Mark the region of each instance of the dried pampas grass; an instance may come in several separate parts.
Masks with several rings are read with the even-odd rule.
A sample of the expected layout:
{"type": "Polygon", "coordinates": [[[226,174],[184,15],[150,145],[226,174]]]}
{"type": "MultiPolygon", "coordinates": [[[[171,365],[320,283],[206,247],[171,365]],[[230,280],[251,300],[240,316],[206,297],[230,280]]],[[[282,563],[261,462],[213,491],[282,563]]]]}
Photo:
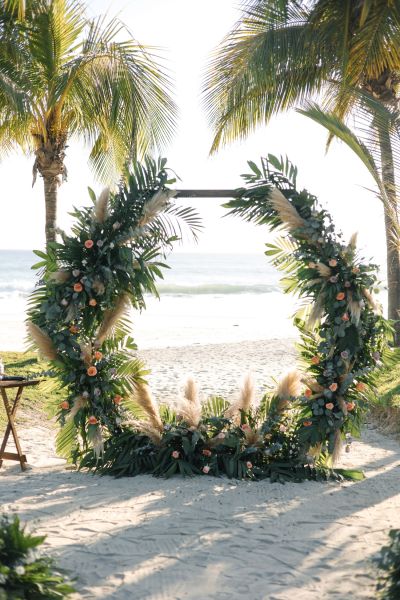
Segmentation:
{"type": "Polygon", "coordinates": [[[49,278],[53,281],[58,284],[62,284],[69,280],[71,277],[71,272],[64,270],[61,270],[50,273],[49,278]]]}
{"type": "Polygon", "coordinates": [[[150,200],[145,203],[143,209],[142,216],[138,224],[139,227],[143,227],[153,220],[154,218],[168,206],[170,199],[176,195],[176,191],[170,190],[164,190],[160,189],[154,194],[150,200]]]}
{"type": "Polygon", "coordinates": [[[332,272],[331,268],[323,263],[320,263],[320,262],[316,264],[316,268],[320,275],[325,278],[329,278],[331,276],[332,272]]]}
{"type": "Polygon", "coordinates": [[[94,345],[99,348],[103,342],[111,335],[114,328],[118,322],[120,318],[124,315],[127,310],[129,303],[129,298],[127,294],[123,294],[117,300],[115,308],[105,311],[103,321],[98,331],[94,345]]]}
{"type": "Polygon", "coordinates": [[[364,305],[363,301],[357,301],[353,299],[352,292],[348,292],[348,302],[347,307],[350,313],[352,320],[353,323],[358,326],[358,325],[360,321],[362,309],[364,305]]]}
{"type": "Polygon", "coordinates": [[[96,222],[100,223],[104,223],[108,216],[108,207],[109,203],[110,191],[107,186],[101,193],[95,204],[94,209],[94,218],[96,222]]]}
{"type": "Polygon", "coordinates": [[[239,397],[228,408],[225,412],[225,416],[234,420],[239,420],[240,416],[240,411],[247,413],[250,409],[254,403],[255,399],[255,383],[253,378],[251,374],[248,374],[245,378],[243,384],[241,388],[239,397]]]}
{"type": "Polygon", "coordinates": [[[345,400],[342,396],[338,396],[336,399],[339,406],[344,416],[347,416],[348,412],[345,400]]]}
{"type": "Polygon", "coordinates": [[[35,344],[42,355],[49,360],[56,360],[58,356],[56,349],[50,337],[41,329],[37,325],[30,321],[27,321],[27,328],[28,334],[35,344]]]}
{"type": "Polygon", "coordinates": [[[348,250],[355,251],[356,249],[357,244],[358,232],[354,232],[350,238],[348,245],[348,250]]]}
{"type": "Polygon", "coordinates": [[[127,422],[126,421],[126,425],[132,426],[141,432],[149,438],[155,445],[161,445],[162,436],[161,432],[156,428],[148,421],[136,420],[131,420],[127,422]]]}
{"type": "Polygon", "coordinates": [[[186,383],[184,390],[184,397],[178,403],[177,412],[186,423],[191,427],[197,428],[201,419],[202,413],[202,407],[196,382],[191,378],[189,378],[186,383]]]}
{"type": "Polygon", "coordinates": [[[145,411],[148,416],[150,424],[157,430],[161,432],[163,431],[163,426],[159,412],[158,407],[151,394],[149,387],[145,384],[139,383],[136,390],[135,399],[141,408],[145,411]]]}
{"type": "Polygon", "coordinates": [[[292,204],[290,203],[279,189],[273,188],[270,195],[269,200],[272,207],[277,213],[282,222],[283,226],[290,231],[302,228],[306,225],[305,221],[299,214],[292,204]]]}
{"type": "Polygon", "coordinates": [[[312,307],[311,311],[306,323],[306,328],[313,330],[317,323],[319,323],[324,313],[325,309],[325,302],[326,296],[325,292],[321,291],[318,296],[312,307]]]}
{"type": "Polygon", "coordinates": [[[79,396],[75,398],[73,405],[69,413],[68,417],[69,419],[73,419],[79,411],[80,410],[88,405],[88,399],[83,397],[84,396],[79,396]]]}
{"type": "Polygon", "coordinates": [[[101,429],[98,425],[96,428],[89,428],[88,435],[89,440],[92,444],[94,453],[97,460],[103,453],[104,451],[104,442],[101,429]]]}
{"type": "Polygon", "coordinates": [[[275,395],[278,397],[279,401],[277,407],[277,411],[281,412],[286,409],[289,405],[291,399],[299,396],[301,387],[301,379],[300,375],[296,369],[287,373],[280,381],[277,387],[275,395]]]}
{"type": "Polygon", "coordinates": [[[92,356],[93,348],[92,350],[92,345],[90,342],[85,344],[83,343],[80,344],[81,353],[81,357],[83,361],[87,366],[91,365],[92,360],[92,356]]]}

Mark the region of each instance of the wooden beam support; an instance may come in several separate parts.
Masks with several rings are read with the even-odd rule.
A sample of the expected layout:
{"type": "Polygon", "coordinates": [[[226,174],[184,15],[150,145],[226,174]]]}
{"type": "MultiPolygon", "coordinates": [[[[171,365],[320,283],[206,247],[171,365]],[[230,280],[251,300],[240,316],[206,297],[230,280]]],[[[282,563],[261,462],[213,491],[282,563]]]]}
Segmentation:
{"type": "Polygon", "coordinates": [[[203,189],[193,189],[191,190],[177,190],[176,198],[234,198],[236,190],[228,189],[219,189],[215,190],[203,189]]]}

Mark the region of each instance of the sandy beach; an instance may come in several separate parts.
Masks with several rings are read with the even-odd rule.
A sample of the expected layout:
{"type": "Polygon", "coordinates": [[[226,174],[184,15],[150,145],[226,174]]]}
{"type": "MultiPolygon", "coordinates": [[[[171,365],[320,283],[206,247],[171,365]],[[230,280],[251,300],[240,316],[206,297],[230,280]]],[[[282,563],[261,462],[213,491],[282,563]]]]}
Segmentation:
{"type": "MultiPolygon", "coordinates": [[[[374,598],[374,572],[369,560],[386,541],[389,528],[400,526],[400,445],[367,425],[361,441],[353,442],[351,453],[342,455],[342,466],[363,468],[367,479],[357,483],[325,483],[279,484],[230,481],[206,476],[192,479],[174,478],[166,481],[147,476],[117,480],[66,470],[65,465],[54,453],[54,425],[41,422],[28,427],[21,423],[22,445],[32,469],[22,474],[17,465],[8,461],[0,472],[0,503],[2,512],[15,512],[39,532],[47,535],[46,547],[58,558],[59,564],[77,578],[78,599],[155,600],[227,600],[246,597],[250,600],[304,600],[374,598]]],[[[148,350],[141,353],[153,370],[150,381],[157,397],[173,397],[177,387],[188,372],[195,375],[204,393],[232,393],[244,373],[250,369],[255,373],[260,388],[296,363],[296,355],[291,341],[267,341],[148,350]]]]}

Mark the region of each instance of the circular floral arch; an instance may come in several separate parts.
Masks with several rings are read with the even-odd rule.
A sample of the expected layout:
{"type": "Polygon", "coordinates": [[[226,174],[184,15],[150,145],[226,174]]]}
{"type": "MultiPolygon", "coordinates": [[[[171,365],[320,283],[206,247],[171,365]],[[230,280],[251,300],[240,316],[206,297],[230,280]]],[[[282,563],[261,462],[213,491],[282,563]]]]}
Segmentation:
{"type": "Polygon", "coordinates": [[[180,221],[184,221],[196,235],[201,223],[192,209],[175,207],[165,159],[136,164],[126,181],[114,195],[105,190],[98,198],[90,191],[94,206],[74,211],[76,222],[70,237],[61,232],[62,242],[52,244],[36,266],[44,269],[42,281],[31,298],[28,329],[32,342],[52,362],[53,373],[65,391],[65,399],[58,407],[58,418],[62,427],[58,439],[58,451],[83,466],[118,475],[131,475],[147,472],[161,475],[207,473],[256,478],[305,478],[329,473],[327,459],[336,459],[344,437],[359,430],[374,369],[382,359],[390,329],[373,298],[372,291],[377,282],[376,266],[363,263],[357,256],[355,235],[347,245],[335,231],[329,214],[319,206],[315,197],[296,188],[297,169],[289,162],[269,155],[259,167],[250,161],[251,174],[243,176],[246,184],[226,206],[231,214],[273,229],[284,229],[288,233],[265,252],[276,267],[285,271],[284,291],[296,292],[312,306],[306,317],[294,319],[302,337],[301,353],[305,363],[304,374],[293,372],[285,376],[274,393],[265,395],[256,408],[252,382],[247,378],[238,399],[232,404],[217,396],[201,404],[195,382],[189,379],[182,398],[174,408],[156,405],[146,384],[144,366],[136,357],[127,314],[128,307],[145,308],[145,292],[157,294],[156,282],[166,265],[160,259],[180,236],[180,221]],[[312,456],[317,468],[310,466],[312,456]]]}

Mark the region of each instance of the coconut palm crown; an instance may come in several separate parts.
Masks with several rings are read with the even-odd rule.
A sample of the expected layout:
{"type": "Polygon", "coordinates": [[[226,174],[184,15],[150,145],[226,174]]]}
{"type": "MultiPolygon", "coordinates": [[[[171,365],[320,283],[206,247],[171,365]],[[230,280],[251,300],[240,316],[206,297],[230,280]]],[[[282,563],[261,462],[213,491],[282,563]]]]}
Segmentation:
{"type": "MultiPolygon", "coordinates": [[[[389,318],[398,320],[400,305],[400,264],[398,243],[393,243],[393,231],[398,232],[399,221],[396,188],[396,149],[399,139],[400,49],[400,2],[396,0],[249,0],[244,3],[244,14],[214,54],[205,82],[205,104],[214,132],[212,152],[233,140],[246,138],[257,126],[266,124],[273,115],[291,108],[302,107],[313,118],[329,129],[331,137],[337,133],[350,115],[362,116],[362,131],[368,149],[374,153],[380,172],[379,196],[384,201],[387,244],[387,263],[389,290],[389,318]],[[322,102],[323,112],[330,115],[328,120],[320,115],[311,101],[322,102]]],[[[397,341],[400,342],[400,324],[397,328],[397,341]]]]}
{"type": "Polygon", "coordinates": [[[115,181],[129,158],[143,155],[152,149],[161,147],[169,140],[174,128],[176,109],[170,94],[170,81],[151,53],[137,42],[119,20],[114,19],[107,23],[102,17],[91,21],[86,17],[83,5],[75,0],[34,0],[24,2],[5,0],[0,3],[0,151],[3,155],[19,147],[35,155],[33,172],[35,181],[38,172],[43,177],[46,206],[46,241],[55,241],[56,228],[57,188],[67,175],[65,156],[68,140],[75,137],[83,138],[90,148],[90,163],[97,177],[104,182],[115,181]]]}

